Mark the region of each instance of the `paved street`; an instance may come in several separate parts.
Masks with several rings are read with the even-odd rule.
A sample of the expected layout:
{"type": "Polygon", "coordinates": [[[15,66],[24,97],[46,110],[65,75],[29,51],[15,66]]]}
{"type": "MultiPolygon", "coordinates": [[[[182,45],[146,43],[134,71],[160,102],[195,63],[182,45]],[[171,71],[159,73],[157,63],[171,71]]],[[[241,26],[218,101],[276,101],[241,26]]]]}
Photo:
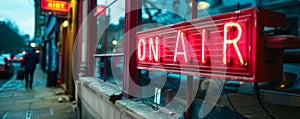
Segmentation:
{"type": "Polygon", "coordinates": [[[16,75],[16,71],[18,70],[19,66],[18,63],[15,67],[15,75],[8,79],[1,79],[0,102],[0,117],[3,119],[38,119],[42,118],[47,119],[71,119],[75,118],[74,108],[73,108],[72,104],[68,101],[68,97],[63,93],[63,89],[59,87],[55,87],[47,88],[46,85],[47,75],[38,67],[35,73],[33,84],[33,89],[25,89],[25,80],[23,81],[15,79],[16,75]],[[59,103],[59,98],[64,99],[59,103]]]}

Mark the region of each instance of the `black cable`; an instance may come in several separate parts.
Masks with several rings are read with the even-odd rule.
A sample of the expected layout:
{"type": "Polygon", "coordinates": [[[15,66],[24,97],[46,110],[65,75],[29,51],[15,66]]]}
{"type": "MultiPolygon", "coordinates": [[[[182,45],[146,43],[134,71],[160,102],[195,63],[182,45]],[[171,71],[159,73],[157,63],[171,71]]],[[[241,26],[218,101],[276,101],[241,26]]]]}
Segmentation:
{"type": "Polygon", "coordinates": [[[254,88],[256,96],[258,102],[261,107],[265,112],[271,119],[276,119],[275,116],[270,113],[264,106],[261,101],[260,96],[260,91],[257,83],[254,83],[254,88]]]}
{"type": "Polygon", "coordinates": [[[228,95],[228,91],[225,89],[224,88],[226,96],[231,106],[234,110],[237,114],[238,112],[234,106],[231,100],[228,95]]]}
{"type": "Polygon", "coordinates": [[[240,3],[238,1],[237,6],[237,16],[236,21],[240,20],[239,19],[240,11],[240,3]]]}
{"type": "Polygon", "coordinates": [[[131,99],[134,101],[139,102],[139,101],[143,103],[144,104],[151,106],[151,108],[155,111],[159,110],[158,104],[156,103],[154,103],[148,100],[141,98],[137,98],[135,99],[131,99]]]}
{"type": "Polygon", "coordinates": [[[154,103],[150,101],[145,99],[141,99],[141,102],[152,107],[153,110],[155,111],[159,110],[158,105],[157,103],[154,103]],[[154,104],[154,105],[153,106],[153,104],[154,104]]]}

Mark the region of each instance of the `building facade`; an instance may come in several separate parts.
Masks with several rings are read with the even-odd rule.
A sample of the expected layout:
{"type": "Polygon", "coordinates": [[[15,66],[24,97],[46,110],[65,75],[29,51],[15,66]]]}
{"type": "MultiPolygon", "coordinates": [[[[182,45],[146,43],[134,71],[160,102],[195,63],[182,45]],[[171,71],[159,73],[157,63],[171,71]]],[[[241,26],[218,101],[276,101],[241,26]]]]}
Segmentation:
{"type": "MultiPolygon", "coordinates": [[[[286,28],[292,30],[284,33],[299,36],[299,18],[298,8],[294,9],[288,9],[289,7],[300,3],[294,0],[288,1],[289,2],[280,0],[274,1],[265,0],[261,1],[257,0],[245,1],[239,0],[235,1],[213,0],[200,1],[188,0],[161,1],[155,0],[130,0],[120,1],[108,0],[104,1],[88,0],[78,0],[77,19],[76,25],[78,31],[75,37],[73,53],[73,75],[75,83],[75,91],[78,115],[82,118],[184,118],[194,118],[198,114],[195,110],[199,111],[199,105],[195,104],[197,100],[201,100],[205,94],[201,88],[208,84],[201,83],[210,78],[196,76],[184,75],[172,72],[156,71],[138,69],[137,58],[137,37],[140,32],[167,26],[178,23],[186,21],[204,18],[230,12],[236,12],[239,19],[238,14],[240,10],[256,7],[260,7],[276,11],[283,12],[287,16],[286,28]],[[96,8],[99,5],[104,6],[100,12],[106,12],[106,14],[98,15],[96,8]],[[160,100],[156,95],[159,91],[160,100]],[[187,85],[181,89],[180,85],[187,85]],[[156,88],[161,86],[161,89],[156,88]],[[178,96],[177,94],[183,94],[178,96]],[[177,105],[169,104],[173,103],[177,105]]],[[[235,118],[245,115],[245,112],[238,112],[233,110],[229,103],[222,103],[226,99],[223,93],[213,107],[228,113],[223,115],[235,118]]],[[[236,82],[232,83],[225,81],[224,87],[237,84],[245,84],[247,91],[253,91],[253,85],[246,82],[236,82]],[[251,87],[247,87],[248,83],[251,87]]],[[[296,61],[288,70],[285,63],[283,70],[292,73],[297,74],[298,65],[296,61]]],[[[299,81],[295,81],[291,87],[296,89],[299,85],[299,81]]],[[[219,115],[213,109],[207,116],[219,115]]],[[[261,118],[261,115],[253,113],[251,116],[261,118]]],[[[283,117],[279,111],[276,116],[283,117]]],[[[277,85],[269,85],[275,89],[277,85]]],[[[239,88],[233,87],[233,90],[240,90],[239,88]]],[[[294,53],[299,50],[293,50],[294,53]]]]}

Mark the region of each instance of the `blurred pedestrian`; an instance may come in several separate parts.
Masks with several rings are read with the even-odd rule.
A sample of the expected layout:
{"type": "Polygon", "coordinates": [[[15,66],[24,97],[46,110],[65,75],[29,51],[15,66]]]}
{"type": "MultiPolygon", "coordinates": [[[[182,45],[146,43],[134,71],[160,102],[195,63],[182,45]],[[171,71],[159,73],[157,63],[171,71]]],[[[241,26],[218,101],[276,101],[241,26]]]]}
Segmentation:
{"type": "Polygon", "coordinates": [[[24,67],[25,73],[25,78],[26,84],[25,88],[28,88],[28,84],[29,84],[29,88],[32,88],[33,79],[34,75],[34,72],[36,68],[36,64],[39,62],[39,58],[38,55],[33,48],[31,49],[30,49],[26,55],[25,54],[24,59],[21,65],[21,67],[24,67]]]}

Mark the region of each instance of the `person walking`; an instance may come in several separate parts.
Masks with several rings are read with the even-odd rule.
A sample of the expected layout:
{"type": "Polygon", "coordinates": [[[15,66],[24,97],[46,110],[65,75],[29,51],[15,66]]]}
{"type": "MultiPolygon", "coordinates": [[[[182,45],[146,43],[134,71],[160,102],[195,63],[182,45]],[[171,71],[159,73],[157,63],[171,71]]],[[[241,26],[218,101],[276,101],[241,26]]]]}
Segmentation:
{"type": "Polygon", "coordinates": [[[39,62],[39,58],[37,53],[35,53],[35,49],[31,48],[33,49],[30,49],[26,55],[25,54],[24,59],[21,65],[21,67],[24,67],[25,73],[25,81],[26,83],[25,88],[28,88],[28,84],[29,84],[29,88],[33,89],[32,88],[33,79],[34,75],[34,72],[36,68],[36,64],[39,62]]]}

